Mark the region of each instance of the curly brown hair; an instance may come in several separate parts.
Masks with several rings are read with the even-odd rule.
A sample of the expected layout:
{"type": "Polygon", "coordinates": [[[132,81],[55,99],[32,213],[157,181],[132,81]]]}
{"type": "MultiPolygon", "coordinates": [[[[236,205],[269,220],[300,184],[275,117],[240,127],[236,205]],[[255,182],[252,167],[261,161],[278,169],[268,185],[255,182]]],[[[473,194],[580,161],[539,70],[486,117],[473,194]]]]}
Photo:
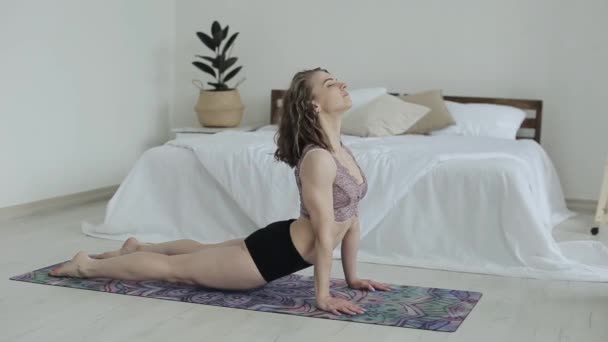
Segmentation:
{"type": "Polygon", "coordinates": [[[292,168],[296,166],[302,154],[303,148],[309,144],[313,144],[321,147],[331,152],[334,152],[325,131],[321,127],[318,119],[318,115],[312,102],[313,99],[312,86],[309,81],[312,75],[316,72],[329,72],[322,68],[316,68],[302,71],[295,74],[288,89],[283,96],[281,112],[279,118],[279,126],[275,137],[277,149],[274,155],[275,160],[285,162],[292,168]]]}

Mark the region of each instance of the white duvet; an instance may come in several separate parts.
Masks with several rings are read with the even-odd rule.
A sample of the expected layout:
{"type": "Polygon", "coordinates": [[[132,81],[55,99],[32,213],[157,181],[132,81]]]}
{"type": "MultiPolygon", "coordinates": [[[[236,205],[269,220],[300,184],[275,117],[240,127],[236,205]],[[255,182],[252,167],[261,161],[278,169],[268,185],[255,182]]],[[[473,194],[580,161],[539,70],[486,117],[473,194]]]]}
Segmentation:
{"type": "MultiPolygon", "coordinates": [[[[552,163],[542,148],[533,140],[512,140],[481,137],[404,135],[381,138],[361,138],[343,135],[343,142],[351,149],[368,180],[369,191],[360,204],[361,234],[359,261],[511,276],[596,281],[608,281],[608,249],[598,241],[557,243],[550,234],[554,226],[574,214],[566,209],[560,183],[552,163]]],[[[272,222],[299,216],[299,200],[293,172],[286,164],[274,161],[274,130],[250,132],[230,131],[175,140],[146,152],[138,161],[109,203],[103,225],[94,225],[83,222],[83,232],[93,236],[121,240],[132,235],[147,243],[186,238],[211,243],[244,236],[272,222]]],[[[340,257],[338,247],[333,256],[340,257]]]]}

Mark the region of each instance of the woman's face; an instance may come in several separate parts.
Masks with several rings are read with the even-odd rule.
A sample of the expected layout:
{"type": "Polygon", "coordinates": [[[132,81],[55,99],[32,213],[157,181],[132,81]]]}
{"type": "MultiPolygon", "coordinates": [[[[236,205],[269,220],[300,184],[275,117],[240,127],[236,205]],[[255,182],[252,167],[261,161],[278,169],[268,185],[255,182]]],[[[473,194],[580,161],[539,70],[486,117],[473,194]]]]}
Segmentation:
{"type": "Polygon", "coordinates": [[[352,105],[351,99],[346,89],[346,84],[338,80],[332,75],[323,71],[318,71],[313,74],[310,81],[312,85],[313,101],[315,108],[319,113],[323,112],[331,114],[341,114],[347,111],[352,105]]]}

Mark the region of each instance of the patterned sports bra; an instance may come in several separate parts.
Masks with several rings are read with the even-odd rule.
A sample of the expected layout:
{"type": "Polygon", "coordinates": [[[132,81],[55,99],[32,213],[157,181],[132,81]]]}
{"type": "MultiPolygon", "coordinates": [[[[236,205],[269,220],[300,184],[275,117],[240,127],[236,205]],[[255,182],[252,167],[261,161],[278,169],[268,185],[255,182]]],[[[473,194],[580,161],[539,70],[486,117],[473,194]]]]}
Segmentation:
{"type": "MultiPolygon", "coordinates": [[[[349,170],[338,161],[334,154],[331,154],[334,159],[337,166],[336,176],[333,185],[333,204],[335,221],[340,222],[344,222],[354,215],[358,216],[358,203],[367,194],[367,180],[365,175],[358,164],[350,149],[341,143],[345,150],[351,155],[361,174],[363,180],[361,184],[357,183],[357,179],[349,173],[349,170]]],[[[303,203],[302,190],[302,186],[299,171],[302,161],[308,152],[314,149],[324,149],[321,147],[310,144],[305,147],[303,151],[297,166],[295,167],[294,172],[300,196],[300,214],[307,218],[311,218],[303,203]]]]}

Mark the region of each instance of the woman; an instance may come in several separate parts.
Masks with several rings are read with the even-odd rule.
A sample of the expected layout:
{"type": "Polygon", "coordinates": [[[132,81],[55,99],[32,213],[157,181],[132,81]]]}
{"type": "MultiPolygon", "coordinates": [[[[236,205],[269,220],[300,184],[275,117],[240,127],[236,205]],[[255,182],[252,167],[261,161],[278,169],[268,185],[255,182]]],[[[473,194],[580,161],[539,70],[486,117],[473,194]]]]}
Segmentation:
{"type": "Polygon", "coordinates": [[[205,245],[192,240],[180,240],[156,244],[139,244],[135,238],[129,238],[119,250],[90,257],[84,252],[80,252],[70,261],[52,270],[51,276],[100,277],[128,280],[161,280],[206,286],[219,289],[242,290],[258,288],[273,280],[314,265],[316,303],[319,308],[337,315],[342,313],[353,315],[364,313],[364,309],[354,303],[330,296],[329,285],[333,251],[341,241],[342,263],[348,287],[361,290],[391,290],[388,286],[374,281],[359,279],[356,274],[356,258],[360,231],[357,204],[367,191],[367,181],[349,149],[342,145],[340,138],[341,115],[351,107],[351,101],[345,85],[321,68],[299,72],[295,75],[284,97],[284,110],[277,133],[276,159],[285,162],[293,168],[300,194],[301,210],[300,218],[274,222],[243,239],[230,240],[219,244],[205,245]]]}

